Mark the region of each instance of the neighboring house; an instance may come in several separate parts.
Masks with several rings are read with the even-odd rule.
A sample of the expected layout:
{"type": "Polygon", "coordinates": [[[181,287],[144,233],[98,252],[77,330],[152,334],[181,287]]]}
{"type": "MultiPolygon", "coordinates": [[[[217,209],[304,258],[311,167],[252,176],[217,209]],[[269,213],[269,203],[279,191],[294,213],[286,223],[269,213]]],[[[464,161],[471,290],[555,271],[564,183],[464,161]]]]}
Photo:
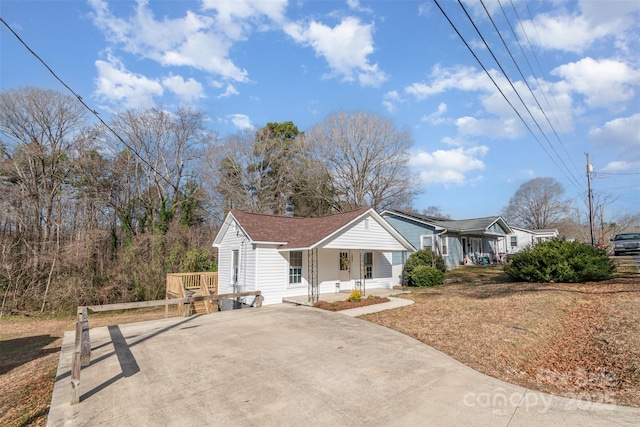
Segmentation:
{"type": "Polygon", "coordinates": [[[511,226],[513,233],[509,236],[508,253],[510,254],[514,254],[528,247],[532,247],[539,243],[558,237],[559,234],[557,229],[548,229],[530,230],[519,227],[511,226]]]}
{"type": "MultiPolygon", "coordinates": [[[[513,232],[506,222],[500,216],[459,220],[455,220],[426,216],[400,210],[386,210],[381,215],[417,249],[431,249],[436,253],[442,255],[448,268],[454,268],[468,263],[479,264],[499,261],[507,251],[507,236],[513,232]]],[[[402,266],[402,254],[396,252],[392,257],[395,278],[401,274],[402,266]]]]}
{"type": "Polygon", "coordinates": [[[371,208],[363,208],[355,211],[314,218],[289,217],[255,214],[232,210],[227,216],[213,243],[218,249],[218,276],[220,293],[228,293],[261,290],[265,304],[281,303],[283,298],[295,296],[308,295],[311,302],[319,294],[354,289],[389,288],[393,286],[390,252],[413,252],[415,248],[371,208]]]}

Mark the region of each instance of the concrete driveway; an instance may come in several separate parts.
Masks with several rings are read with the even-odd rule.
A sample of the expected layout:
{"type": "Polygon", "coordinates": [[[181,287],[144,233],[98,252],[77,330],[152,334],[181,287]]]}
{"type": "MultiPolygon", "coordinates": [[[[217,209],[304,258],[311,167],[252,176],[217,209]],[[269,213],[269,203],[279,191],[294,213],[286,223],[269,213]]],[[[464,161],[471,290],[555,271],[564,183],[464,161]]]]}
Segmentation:
{"type": "Polygon", "coordinates": [[[65,333],[49,419],[49,426],[437,426],[573,426],[640,426],[640,409],[621,407],[555,397],[508,384],[479,373],[424,344],[392,330],[355,318],[311,308],[283,304],[259,308],[91,329],[92,364],[81,371],[81,404],[69,405],[71,393],[69,376],[74,337],[72,332],[65,333]]]}

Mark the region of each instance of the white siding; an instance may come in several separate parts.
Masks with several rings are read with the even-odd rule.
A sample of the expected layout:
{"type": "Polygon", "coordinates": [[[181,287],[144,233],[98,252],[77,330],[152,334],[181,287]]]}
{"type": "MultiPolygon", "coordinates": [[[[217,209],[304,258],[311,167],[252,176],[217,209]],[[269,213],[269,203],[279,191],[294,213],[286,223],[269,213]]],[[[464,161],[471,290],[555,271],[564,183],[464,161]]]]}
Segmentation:
{"type": "Polygon", "coordinates": [[[323,248],[338,249],[361,249],[374,250],[397,251],[405,251],[406,249],[380,224],[372,216],[366,216],[341,233],[335,236],[329,241],[323,242],[323,248]],[[368,223],[368,230],[364,228],[367,221],[368,223]]]}
{"type": "Polygon", "coordinates": [[[241,233],[237,235],[233,227],[230,226],[220,242],[218,254],[218,271],[219,293],[232,293],[236,291],[231,282],[231,263],[233,250],[238,250],[239,254],[238,273],[238,283],[239,287],[237,291],[249,291],[255,289],[255,252],[247,238],[241,233]]]}
{"type": "MultiPolygon", "coordinates": [[[[263,304],[268,304],[281,303],[284,296],[287,296],[288,272],[288,254],[278,252],[275,246],[260,245],[257,249],[258,253],[258,267],[256,271],[257,276],[256,281],[258,290],[262,291],[263,300],[263,304]]],[[[305,273],[304,265],[306,259],[303,253],[303,277],[305,273]]],[[[306,293],[306,285],[300,288],[306,293]]]]}
{"type": "Polygon", "coordinates": [[[533,234],[527,230],[513,228],[513,234],[507,235],[507,243],[508,253],[514,254],[528,247],[533,246],[534,242],[534,238],[533,234]],[[515,236],[517,240],[517,246],[511,246],[511,237],[515,236]]]}

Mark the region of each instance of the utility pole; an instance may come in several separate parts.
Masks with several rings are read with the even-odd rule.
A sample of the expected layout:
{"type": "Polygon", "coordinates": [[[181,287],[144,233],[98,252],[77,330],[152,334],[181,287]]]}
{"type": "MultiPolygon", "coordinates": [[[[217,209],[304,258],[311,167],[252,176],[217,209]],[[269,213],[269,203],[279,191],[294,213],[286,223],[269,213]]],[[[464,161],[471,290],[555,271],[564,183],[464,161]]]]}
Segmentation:
{"type": "Polygon", "coordinates": [[[606,237],[604,220],[603,205],[604,204],[600,204],[600,221],[602,241],[601,242],[603,246],[606,245],[606,237]]]}
{"type": "Polygon", "coordinates": [[[593,195],[591,183],[591,179],[592,167],[590,163],[589,155],[590,154],[586,153],[587,166],[588,190],[589,215],[591,246],[595,246],[594,222],[593,201],[593,195]]]}

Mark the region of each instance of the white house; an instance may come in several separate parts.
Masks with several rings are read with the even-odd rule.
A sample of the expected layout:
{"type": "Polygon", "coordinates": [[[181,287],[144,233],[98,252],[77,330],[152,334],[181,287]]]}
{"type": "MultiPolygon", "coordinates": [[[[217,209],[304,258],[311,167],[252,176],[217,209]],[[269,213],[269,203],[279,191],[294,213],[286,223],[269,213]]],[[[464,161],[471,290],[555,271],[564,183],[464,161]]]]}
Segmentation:
{"type": "Polygon", "coordinates": [[[229,212],[212,245],[218,248],[218,284],[220,293],[228,293],[261,290],[264,304],[281,303],[283,298],[294,296],[308,295],[310,301],[314,301],[319,293],[328,293],[344,290],[359,289],[366,293],[366,289],[383,287],[390,288],[396,284],[392,279],[391,252],[414,252],[413,246],[371,208],[363,208],[359,210],[316,218],[287,217],[248,213],[234,210],[229,212]]]}
{"type": "Polygon", "coordinates": [[[531,230],[519,227],[511,226],[512,233],[509,236],[508,254],[514,254],[528,247],[532,247],[539,243],[558,237],[559,234],[557,229],[545,229],[531,230]]]}

